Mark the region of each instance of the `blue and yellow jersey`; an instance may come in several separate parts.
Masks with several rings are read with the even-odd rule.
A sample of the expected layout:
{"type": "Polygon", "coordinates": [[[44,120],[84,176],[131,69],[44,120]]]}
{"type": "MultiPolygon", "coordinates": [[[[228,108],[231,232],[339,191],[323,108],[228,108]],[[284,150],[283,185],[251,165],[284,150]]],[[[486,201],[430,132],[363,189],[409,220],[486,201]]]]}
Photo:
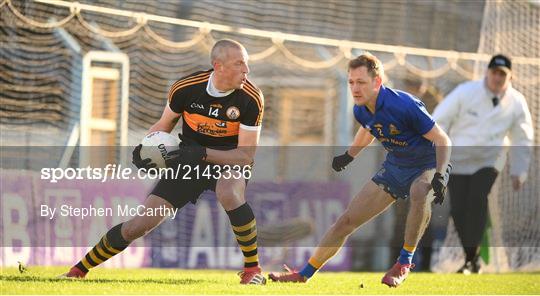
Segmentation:
{"type": "Polygon", "coordinates": [[[412,95],[405,92],[381,86],[377,99],[375,113],[371,113],[366,106],[354,106],[354,114],[356,119],[364,128],[368,129],[373,136],[377,138],[388,152],[387,157],[387,161],[392,164],[406,167],[421,166],[431,164],[435,165],[436,161],[434,144],[422,136],[433,128],[435,122],[426,109],[424,104],[412,95]]]}

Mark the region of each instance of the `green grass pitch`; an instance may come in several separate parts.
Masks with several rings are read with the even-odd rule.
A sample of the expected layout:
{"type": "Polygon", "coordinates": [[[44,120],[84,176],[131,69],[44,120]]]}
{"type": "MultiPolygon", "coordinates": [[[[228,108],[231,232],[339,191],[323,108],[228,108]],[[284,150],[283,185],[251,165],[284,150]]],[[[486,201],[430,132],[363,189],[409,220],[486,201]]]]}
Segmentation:
{"type": "Polygon", "coordinates": [[[56,276],[67,271],[67,267],[31,267],[21,275],[17,268],[2,268],[0,275],[0,294],[170,294],[203,294],[226,295],[235,294],[261,295],[266,294],[281,295],[316,294],[397,294],[482,294],[486,295],[503,294],[540,294],[540,273],[485,274],[477,275],[440,274],[413,272],[404,284],[397,288],[390,288],[380,283],[383,272],[319,272],[308,284],[288,284],[268,282],[266,286],[239,286],[239,278],[234,271],[205,270],[153,269],[118,269],[96,268],[83,280],[58,280],[56,276]]]}

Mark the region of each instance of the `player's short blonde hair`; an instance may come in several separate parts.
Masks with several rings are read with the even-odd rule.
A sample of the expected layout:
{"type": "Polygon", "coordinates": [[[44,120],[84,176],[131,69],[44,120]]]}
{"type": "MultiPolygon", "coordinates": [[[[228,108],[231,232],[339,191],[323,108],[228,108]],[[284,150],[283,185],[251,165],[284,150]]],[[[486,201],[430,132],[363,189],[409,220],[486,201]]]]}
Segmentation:
{"type": "Polygon", "coordinates": [[[224,61],[227,57],[227,55],[228,49],[232,48],[236,49],[245,50],[244,46],[240,43],[234,40],[230,39],[221,39],[215,43],[211,51],[210,57],[210,61],[212,64],[217,60],[224,61]]]}
{"type": "Polygon", "coordinates": [[[370,53],[367,52],[349,61],[348,67],[348,71],[353,70],[360,67],[366,67],[368,73],[372,78],[379,77],[382,79],[384,76],[384,71],[383,66],[380,60],[376,57],[370,53]]]}

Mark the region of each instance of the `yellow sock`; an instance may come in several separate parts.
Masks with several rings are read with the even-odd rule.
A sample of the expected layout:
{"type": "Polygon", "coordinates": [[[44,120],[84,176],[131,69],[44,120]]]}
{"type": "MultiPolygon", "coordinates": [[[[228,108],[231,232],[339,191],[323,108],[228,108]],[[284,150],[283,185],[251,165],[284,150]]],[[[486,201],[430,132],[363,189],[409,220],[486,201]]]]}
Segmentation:
{"type": "Polygon", "coordinates": [[[410,252],[414,253],[416,248],[416,246],[412,246],[404,245],[403,248],[404,249],[409,252],[410,252]]]}

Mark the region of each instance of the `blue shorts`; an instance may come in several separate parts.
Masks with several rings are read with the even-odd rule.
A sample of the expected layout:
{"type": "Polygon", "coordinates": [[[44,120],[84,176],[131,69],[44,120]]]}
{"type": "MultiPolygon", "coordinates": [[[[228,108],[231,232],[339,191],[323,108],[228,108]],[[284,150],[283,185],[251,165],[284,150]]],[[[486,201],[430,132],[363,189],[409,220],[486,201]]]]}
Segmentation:
{"type": "Polygon", "coordinates": [[[428,170],[436,168],[436,164],[429,164],[417,167],[402,167],[391,164],[386,161],[383,164],[381,169],[373,176],[372,181],[396,199],[400,198],[405,199],[409,197],[411,184],[423,173],[428,170]]]}

